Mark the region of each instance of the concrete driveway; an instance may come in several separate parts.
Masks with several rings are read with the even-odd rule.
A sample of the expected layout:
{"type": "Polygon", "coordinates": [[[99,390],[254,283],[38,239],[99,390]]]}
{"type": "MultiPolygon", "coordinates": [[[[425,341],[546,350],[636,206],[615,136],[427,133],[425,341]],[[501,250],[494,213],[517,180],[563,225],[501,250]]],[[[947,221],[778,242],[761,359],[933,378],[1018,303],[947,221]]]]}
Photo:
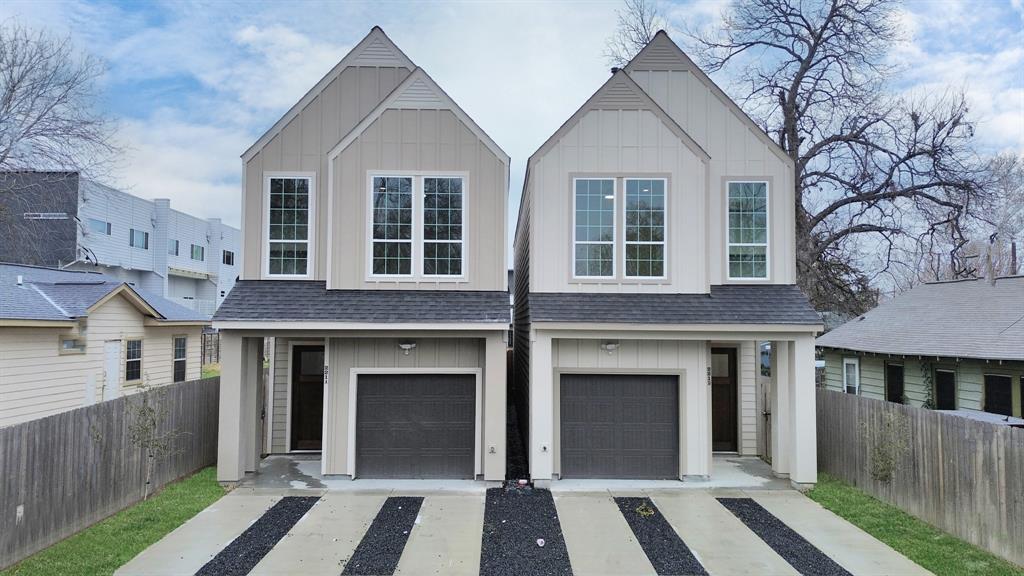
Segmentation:
{"type": "Polygon", "coordinates": [[[238,488],[148,549],[117,572],[124,575],[237,574],[527,574],[831,574],[877,575],[928,574],[924,569],[797,492],[786,489],[629,489],[564,491],[485,489],[471,484],[457,485],[460,489],[440,489],[428,483],[419,491],[412,483],[399,489],[306,490],[238,488]]]}

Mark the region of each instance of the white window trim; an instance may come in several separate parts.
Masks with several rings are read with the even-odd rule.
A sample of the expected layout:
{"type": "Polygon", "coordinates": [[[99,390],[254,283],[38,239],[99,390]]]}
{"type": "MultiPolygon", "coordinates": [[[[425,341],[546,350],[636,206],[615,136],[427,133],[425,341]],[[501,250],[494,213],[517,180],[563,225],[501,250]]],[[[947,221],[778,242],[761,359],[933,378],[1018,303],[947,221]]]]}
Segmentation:
{"type": "MultiPolygon", "coordinates": [[[[623,182],[622,223],[622,239],[623,243],[622,262],[623,278],[627,280],[664,280],[668,278],[668,249],[669,245],[668,238],[669,207],[668,202],[669,194],[667,178],[659,177],[624,177],[623,182]],[[626,231],[628,227],[626,220],[626,214],[628,203],[628,188],[627,183],[632,180],[639,181],[650,181],[659,180],[663,182],[663,238],[662,242],[644,241],[627,241],[626,236],[626,231]],[[653,246],[661,245],[663,249],[663,274],[658,276],[643,276],[639,275],[633,276],[628,275],[627,256],[627,249],[628,244],[653,246]]],[[[574,208],[574,220],[575,218],[575,206],[574,208]]]]}
{"type": "Polygon", "coordinates": [[[123,358],[121,370],[125,385],[141,384],[145,378],[144,367],[143,363],[145,350],[144,338],[140,337],[130,337],[124,339],[124,343],[122,349],[122,358],[123,358]],[[139,361],[139,378],[134,380],[127,380],[127,367],[130,361],[139,361]],[[130,359],[127,354],[127,349],[129,341],[138,341],[140,344],[138,359],[130,359]]]}
{"type": "Polygon", "coordinates": [[[859,358],[853,357],[844,357],[842,364],[842,373],[843,393],[849,393],[849,386],[847,380],[847,366],[852,365],[855,367],[856,379],[854,395],[860,395],[860,381],[859,358]]]}
{"type": "MultiPolygon", "coordinates": [[[[612,177],[586,177],[582,176],[573,178],[570,192],[572,196],[572,222],[570,250],[570,260],[573,279],[588,280],[614,280],[618,278],[618,252],[617,248],[619,232],[618,221],[618,178],[612,177]],[[577,226],[576,218],[577,214],[577,184],[578,180],[607,180],[612,182],[613,186],[612,194],[613,234],[611,243],[612,247],[612,273],[608,276],[582,276],[576,274],[576,248],[578,244],[607,244],[607,242],[585,241],[579,241],[576,236],[577,226]]],[[[642,279],[644,277],[630,277],[642,279]]]]}
{"type": "Polygon", "coordinates": [[[268,171],[263,173],[263,209],[261,238],[263,250],[261,266],[261,279],[310,279],[314,277],[316,234],[316,198],[317,194],[316,179],[316,172],[304,171],[268,171]],[[269,220],[270,214],[270,182],[271,178],[305,178],[309,180],[309,199],[307,225],[307,263],[306,274],[269,274],[270,248],[269,220]]]}
{"type": "Polygon", "coordinates": [[[366,186],[367,194],[366,198],[367,206],[365,217],[365,280],[371,282],[414,282],[424,280],[435,282],[468,282],[470,264],[468,239],[469,235],[469,192],[470,181],[468,172],[445,171],[374,170],[367,172],[366,186]],[[376,177],[412,178],[412,212],[411,265],[409,274],[373,274],[373,180],[376,177]],[[457,275],[424,274],[423,269],[424,239],[423,229],[424,189],[423,178],[460,178],[462,182],[462,273],[457,275]]]}
{"type": "Polygon", "coordinates": [[[186,381],[188,378],[187,374],[188,364],[188,336],[179,334],[172,336],[172,381],[175,382],[186,381]],[[184,356],[179,359],[176,355],[176,342],[179,338],[185,340],[185,347],[184,356]],[[177,362],[183,362],[185,366],[184,376],[182,380],[175,380],[174,378],[177,362]]]}
{"type": "Polygon", "coordinates": [[[190,243],[190,260],[198,262],[205,262],[205,246],[201,245],[195,244],[190,243]],[[201,258],[195,258],[196,248],[198,248],[201,258]]]}
{"type": "Polygon", "coordinates": [[[725,256],[725,268],[727,279],[734,282],[763,282],[770,281],[772,276],[771,269],[771,235],[772,231],[771,222],[771,183],[767,180],[752,180],[726,180],[724,216],[725,222],[725,241],[726,245],[725,256]],[[766,240],[765,244],[755,243],[734,243],[729,241],[729,190],[732,183],[741,184],[765,184],[765,192],[766,240]],[[732,246],[743,247],[750,247],[765,246],[765,277],[734,277],[731,273],[729,257],[730,251],[732,246]]]}

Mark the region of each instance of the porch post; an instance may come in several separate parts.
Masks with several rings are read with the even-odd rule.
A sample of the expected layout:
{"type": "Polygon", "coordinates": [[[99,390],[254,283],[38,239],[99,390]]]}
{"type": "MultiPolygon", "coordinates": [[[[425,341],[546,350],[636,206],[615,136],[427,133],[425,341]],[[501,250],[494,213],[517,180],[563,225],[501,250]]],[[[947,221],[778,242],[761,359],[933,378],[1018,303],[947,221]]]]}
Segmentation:
{"type": "Polygon", "coordinates": [[[483,385],[483,455],[482,467],[485,480],[504,481],[506,468],[506,425],[507,349],[503,332],[490,335],[485,339],[485,369],[483,385]]]}
{"type": "Polygon", "coordinates": [[[530,347],[529,419],[530,469],[532,479],[542,484],[549,483],[552,478],[554,463],[553,443],[554,407],[552,352],[551,336],[538,331],[530,347]]]}
{"type": "Polygon", "coordinates": [[[244,469],[242,446],[242,417],[244,410],[242,391],[243,352],[242,347],[243,339],[230,331],[222,331],[220,335],[221,359],[218,440],[217,478],[219,482],[237,482],[244,476],[244,469]]]}
{"type": "Polygon", "coordinates": [[[258,468],[259,458],[261,447],[258,421],[263,407],[259,405],[259,388],[262,383],[262,338],[249,337],[243,339],[243,363],[245,367],[243,371],[242,392],[244,403],[243,419],[246,438],[245,467],[245,472],[255,472],[258,468]]]}
{"type": "Polygon", "coordinates": [[[705,342],[697,342],[694,362],[687,369],[680,388],[680,427],[682,451],[681,456],[681,475],[683,480],[706,480],[710,478],[712,465],[711,403],[709,366],[711,354],[709,345],[705,342]]]}
{"type": "Polygon", "coordinates": [[[789,415],[790,408],[789,393],[791,385],[791,370],[789,350],[790,345],[789,341],[773,341],[771,351],[771,458],[772,470],[775,475],[782,477],[788,476],[790,471],[790,429],[791,419],[789,415]]]}
{"type": "Polygon", "coordinates": [[[790,470],[790,480],[795,485],[811,486],[817,482],[816,444],[816,406],[814,340],[812,335],[798,337],[792,344],[789,354],[791,366],[791,382],[789,402],[791,421],[791,440],[792,444],[790,470]]]}

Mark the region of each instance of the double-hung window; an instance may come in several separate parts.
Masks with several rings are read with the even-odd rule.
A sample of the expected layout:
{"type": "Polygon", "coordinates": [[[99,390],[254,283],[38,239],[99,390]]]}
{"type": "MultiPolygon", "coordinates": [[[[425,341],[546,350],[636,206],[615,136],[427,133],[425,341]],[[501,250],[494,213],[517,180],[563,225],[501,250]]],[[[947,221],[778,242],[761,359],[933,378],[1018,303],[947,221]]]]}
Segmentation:
{"type": "Polygon", "coordinates": [[[768,278],[768,182],[735,182],[728,182],[728,279],[748,280],[768,278]]]}
{"type": "Polygon", "coordinates": [[[177,256],[179,255],[179,240],[173,239],[168,240],[168,255],[172,255],[177,256]]]}
{"type": "Polygon", "coordinates": [[[843,358],[843,379],[844,391],[849,394],[859,394],[859,362],[858,358],[843,358]]]}
{"type": "Polygon", "coordinates": [[[268,232],[268,252],[267,273],[271,276],[292,276],[305,277],[309,275],[311,246],[310,242],[311,212],[313,204],[313,179],[308,176],[269,176],[266,183],[269,197],[268,232]]]}
{"type": "Polygon", "coordinates": [[[462,216],[462,179],[455,177],[424,177],[423,182],[424,189],[423,224],[423,275],[428,276],[462,276],[463,235],[462,216]]]}
{"type": "Polygon", "coordinates": [[[223,250],[222,257],[222,261],[223,265],[234,266],[235,255],[233,251],[223,250]]]}
{"type": "Polygon", "coordinates": [[[204,261],[205,257],[205,247],[203,246],[192,244],[191,247],[191,259],[197,261],[204,261]]]}
{"type": "Polygon", "coordinates": [[[140,381],[142,376],[142,340],[136,339],[126,340],[125,371],[125,382],[133,382],[140,381]]]}
{"type": "Polygon", "coordinates": [[[574,237],[573,241],[574,259],[574,276],[578,278],[609,278],[615,276],[615,179],[574,179],[574,237]]]}
{"type": "Polygon", "coordinates": [[[665,276],[665,179],[625,179],[625,276],[630,277],[661,278],[665,276]]]}
{"type": "Polygon", "coordinates": [[[372,180],[372,271],[374,275],[412,275],[413,218],[413,177],[397,177],[375,176],[372,180]]]}
{"type": "Polygon", "coordinates": [[[187,336],[175,336],[173,339],[173,382],[180,382],[186,380],[187,344],[187,336]]]}
{"type": "Polygon", "coordinates": [[[149,233],[141,230],[134,229],[130,229],[130,246],[148,250],[149,233]]]}

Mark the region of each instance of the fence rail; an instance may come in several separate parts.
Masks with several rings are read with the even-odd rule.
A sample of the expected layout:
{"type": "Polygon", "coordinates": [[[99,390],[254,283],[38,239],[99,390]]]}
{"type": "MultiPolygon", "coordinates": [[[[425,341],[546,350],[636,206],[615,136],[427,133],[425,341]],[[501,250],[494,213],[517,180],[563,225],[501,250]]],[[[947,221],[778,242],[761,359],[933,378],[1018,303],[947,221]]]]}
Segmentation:
{"type": "Polygon", "coordinates": [[[145,495],[146,453],[130,441],[129,427],[134,419],[130,405],[137,405],[144,393],[162,412],[159,434],[173,432],[173,448],[168,456],[157,459],[153,473],[153,489],[214,463],[216,454],[219,395],[219,377],[174,384],[0,429],[0,570],[142,499],[145,495]]]}
{"type": "Polygon", "coordinates": [[[947,532],[1018,564],[1024,565],[1024,430],[819,388],[817,395],[818,470],[837,477],[947,532]],[[896,455],[887,481],[886,454],[896,455]]]}

